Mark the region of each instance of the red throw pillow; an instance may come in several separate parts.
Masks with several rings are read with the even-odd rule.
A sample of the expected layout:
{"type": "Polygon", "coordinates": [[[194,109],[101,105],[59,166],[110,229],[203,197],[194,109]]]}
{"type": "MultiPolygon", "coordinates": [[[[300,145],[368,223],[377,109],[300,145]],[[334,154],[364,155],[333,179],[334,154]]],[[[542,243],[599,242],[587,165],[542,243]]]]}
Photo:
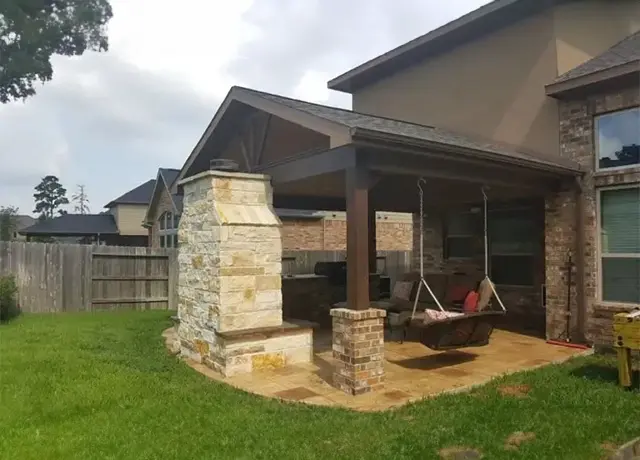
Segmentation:
{"type": "Polygon", "coordinates": [[[474,291],[470,291],[467,295],[464,301],[463,310],[466,313],[472,313],[477,311],[478,302],[479,298],[479,294],[474,291]]]}
{"type": "Polygon", "coordinates": [[[465,297],[469,291],[469,287],[462,285],[454,285],[449,287],[446,298],[445,302],[448,303],[456,302],[460,302],[464,301],[465,297]]]}

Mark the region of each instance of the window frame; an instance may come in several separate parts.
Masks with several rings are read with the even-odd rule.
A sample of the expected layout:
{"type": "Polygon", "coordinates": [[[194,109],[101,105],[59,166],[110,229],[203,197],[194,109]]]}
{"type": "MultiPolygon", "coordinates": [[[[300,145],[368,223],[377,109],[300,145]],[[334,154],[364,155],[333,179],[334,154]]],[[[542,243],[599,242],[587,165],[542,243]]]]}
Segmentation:
{"type": "Polygon", "coordinates": [[[490,227],[491,216],[497,214],[513,212],[523,212],[536,213],[536,207],[532,205],[532,206],[521,205],[502,208],[489,209],[487,219],[488,253],[487,255],[488,259],[489,275],[493,281],[493,257],[530,257],[532,262],[531,267],[531,284],[495,283],[498,285],[507,287],[524,288],[534,288],[536,285],[535,281],[536,277],[535,271],[536,269],[536,255],[535,240],[533,241],[534,246],[530,252],[493,252],[490,227]]]}
{"type": "Polygon", "coordinates": [[[640,106],[632,106],[616,110],[599,113],[593,116],[593,132],[592,139],[594,147],[594,171],[597,173],[614,173],[636,168],[640,168],[640,162],[635,164],[605,168],[600,168],[600,161],[599,120],[605,117],[627,112],[637,111],[640,117],[640,106]]]}
{"type": "MultiPolygon", "coordinates": [[[[603,295],[603,263],[604,254],[602,250],[602,192],[625,189],[640,189],[640,184],[622,184],[596,188],[596,250],[597,258],[596,265],[597,269],[596,286],[596,299],[599,304],[611,306],[618,305],[633,307],[640,306],[640,303],[633,303],[618,301],[614,301],[604,300],[603,295]]],[[[609,257],[620,258],[640,258],[640,253],[636,254],[632,253],[618,253],[609,257]]]]}
{"type": "Polygon", "coordinates": [[[159,224],[158,237],[158,243],[161,248],[178,248],[179,244],[178,237],[178,228],[181,215],[170,211],[164,211],[158,219],[159,224]]]}
{"type": "Polygon", "coordinates": [[[476,213],[471,210],[455,210],[451,211],[446,211],[444,217],[444,238],[443,245],[444,258],[445,260],[460,261],[466,261],[473,260],[474,256],[473,252],[467,256],[451,256],[449,253],[449,239],[466,239],[470,240],[473,247],[473,244],[478,235],[474,233],[474,229],[472,228],[468,230],[469,234],[455,233],[450,233],[450,220],[452,216],[464,216],[469,215],[475,217],[479,213],[476,213]]]}

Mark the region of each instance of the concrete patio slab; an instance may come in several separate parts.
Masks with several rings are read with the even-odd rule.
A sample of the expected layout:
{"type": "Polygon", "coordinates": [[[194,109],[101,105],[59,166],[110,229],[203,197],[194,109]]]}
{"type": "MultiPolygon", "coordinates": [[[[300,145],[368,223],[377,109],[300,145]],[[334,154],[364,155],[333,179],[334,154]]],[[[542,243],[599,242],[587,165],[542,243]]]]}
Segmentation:
{"type": "MultiPolygon", "coordinates": [[[[418,343],[410,342],[400,343],[391,338],[386,338],[384,367],[386,376],[384,389],[358,396],[348,395],[332,385],[333,363],[330,332],[314,332],[314,362],[288,366],[280,369],[260,371],[226,378],[201,364],[185,359],[188,365],[211,378],[245,391],[267,397],[316,405],[341,407],[359,411],[381,411],[445,393],[467,391],[502,375],[562,362],[576,356],[590,354],[592,350],[583,350],[546,344],[545,340],[500,330],[496,330],[493,335],[489,346],[448,352],[435,352],[418,343]]],[[[164,334],[168,347],[172,343],[175,332],[169,328],[164,334]]]]}

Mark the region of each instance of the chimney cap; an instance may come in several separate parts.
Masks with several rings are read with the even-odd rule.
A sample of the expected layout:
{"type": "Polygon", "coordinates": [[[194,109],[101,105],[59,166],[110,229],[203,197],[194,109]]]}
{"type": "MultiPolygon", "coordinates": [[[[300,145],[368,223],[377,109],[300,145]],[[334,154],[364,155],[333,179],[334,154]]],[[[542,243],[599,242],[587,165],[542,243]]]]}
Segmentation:
{"type": "Polygon", "coordinates": [[[240,169],[238,163],[232,160],[228,159],[211,159],[210,162],[210,170],[215,170],[232,172],[236,172],[240,169]]]}

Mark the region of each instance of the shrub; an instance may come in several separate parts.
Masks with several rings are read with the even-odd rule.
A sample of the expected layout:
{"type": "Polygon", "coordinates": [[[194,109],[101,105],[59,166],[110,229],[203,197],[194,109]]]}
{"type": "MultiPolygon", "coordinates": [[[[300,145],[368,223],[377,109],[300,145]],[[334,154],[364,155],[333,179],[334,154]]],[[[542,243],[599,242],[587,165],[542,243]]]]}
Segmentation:
{"type": "Polygon", "coordinates": [[[7,321],[19,314],[19,309],[16,297],[17,297],[17,286],[13,276],[0,276],[0,321],[2,322],[7,321]]]}

